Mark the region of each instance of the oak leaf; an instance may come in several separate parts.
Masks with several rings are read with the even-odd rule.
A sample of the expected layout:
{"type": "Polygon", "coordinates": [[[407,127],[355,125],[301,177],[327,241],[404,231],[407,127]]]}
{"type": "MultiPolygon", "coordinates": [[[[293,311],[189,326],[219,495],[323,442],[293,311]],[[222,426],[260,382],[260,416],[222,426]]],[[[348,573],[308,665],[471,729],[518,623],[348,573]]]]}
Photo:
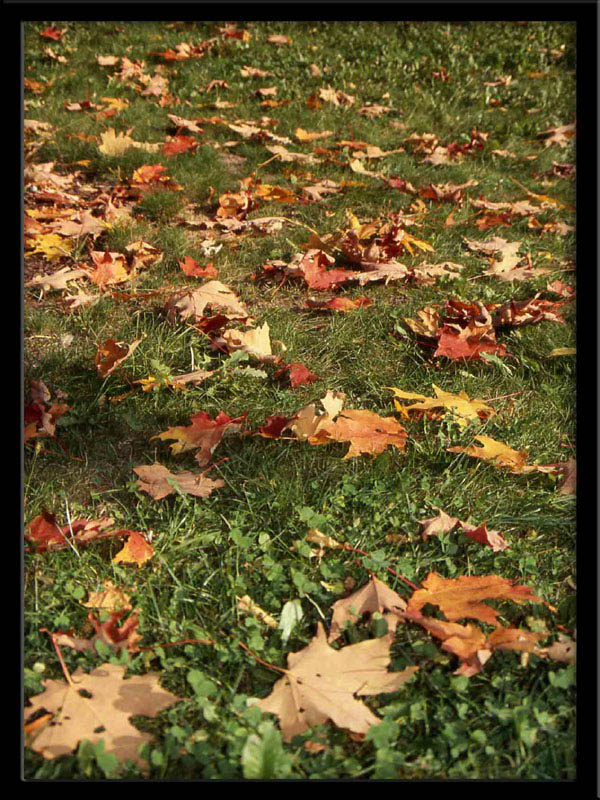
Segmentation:
{"type": "Polygon", "coordinates": [[[178,697],[160,687],[158,674],[154,673],[123,679],[127,668],[107,663],[98,667],[87,675],[80,666],[72,675],[76,680],[71,685],[64,681],[51,679],[43,681],[44,692],[31,698],[25,713],[29,716],[43,708],[55,715],[52,725],[47,725],[29,746],[48,760],[72,753],[80,741],[87,740],[94,743],[104,740],[106,752],[114,755],[122,762],[130,758],[144,770],[148,768],[147,762],[138,755],[139,744],[154,742],[152,734],[140,731],[130,724],[129,718],[138,715],[154,717],[161,711],[179,701],[178,697]]]}
{"type": "Polygon", "coordinates": [[[134,472],[141,478],[137,482],[139,489],[150,495],[153,499],[158,500],[176,492],[178,488],[182,492],[198,497],[208,497],[216,489],[225,485],[224,480],[213,480],[200,474],[195,474],[188,471],[173,473],[162,465],[155,463],[154,465],[134,467],[134,472]]]}
{"type": "Polygon", "coordinates": [[[274,686],[269,696],[255,703],[262,711],[276,714],[279,718],[284,741],[288,742],[296,735],[315,725],[320,725],[330,720],[337,726],[364,735],[371,726],[379,723],[380,719],[355,697],[397,691],[419,668],[410,666],[401,672],[391,673],[386,670],[390,660],[389,650],[392,639],[388,636],[365,641],[336,650],[328,646],[323,624],[318,623],[317,634],[305,649],[288,655],[288,668],[283,676],[274,686]]]}

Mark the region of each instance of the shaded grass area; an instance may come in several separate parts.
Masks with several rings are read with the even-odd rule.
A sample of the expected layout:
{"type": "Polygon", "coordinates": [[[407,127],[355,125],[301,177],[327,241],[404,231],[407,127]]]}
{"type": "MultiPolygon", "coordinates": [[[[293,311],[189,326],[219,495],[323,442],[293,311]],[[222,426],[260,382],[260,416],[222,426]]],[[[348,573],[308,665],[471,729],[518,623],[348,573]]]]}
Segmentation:
{"type": "MultiPolygon", "coordinates": [[[[284,667],[287,655],[308,645],[318,621],[330,622],[332,603],[375,575],[408,598],[408,590],[386,567],[420,583],[432,570],[445,577],[496,574],[527,585],[554,606],[497,604],[505,624],[575,627],[574,501],[556,493],[556,479],[548,474],[513,475],[446,449],[484,434],[530,454],[530,461],[546,465],[573,456],[575,361],[548,357],[553,348],[574,345],[574,312],[565,307],[567,325],[545,322],[500,334],[513,357],[500,364],[436,359],[407,334],[403,319],[448,297],[488,303],[531,298],[553,278],[574,282],[560,264],[573,256],[574,236],[541,235],[520,219],[507,226],[478,231],[468,202],[456,210],[452,228],[443,225],[454,206],[426,201],[427,213],[415,234],[435,248],[430,260],[465,264],[460,278],[421,288],[397,283],[339,290],[347,298],[367,293],[375,305],[346,315],[318,315],[301,309],[306,293],[297,282],[276,288],[250,279],[268,259],[288,259],[306,243],[309,232],[295,224],[260,239],[243,236],[210,257],[223,280],[286,347],[285,359],[305,363],[320,381],[294,391],[272,377],[257,378],[232,365],[210,381],[182,393],[164,389],[113,400],[159,368],[174,376],[195,367],[215,368],[227,360],[184,324],[167,322],[159,300],[118,302],[108,294],[92,307],[64,315],[54,296],[26,291],[25,376],[67,393],[70,409],[57,426],[65,452],[48,439],[25,453],[26,523],[46,508],[62,519],[111,515],[121,527],[153,533],[154,559],[140,569],[110,562],[121,545],[108,541],[78,550],[25,556],[26,695],[41,692],[41,678],[63,676],[43,628],[87,632],[85,597],[105,580],[133,588],[145,645],[208,637],[216,646],[184,645],[115,656],[62,652],[69,670],[113,660],[136,674],[159,671],[162,685],[184,699],[154,720],[137,718],[136,725],[157,735],[149,753],[151,778],[241,778],[243,745],[267,718],[246,700],[268,695],[276,676],[236,645],[242,641],[263,660],[284,667]],[[194,469],[193,453],[172,456],[165,443],[150,438],[199,411],[247,416],[252,429],[274,414],[292,414],[332,389],[346,393],[346,405],[390,416],[395,412],[388,385],[431,396],[432,386],[492,401],[498,415],[462,430],[452,420],[406,420],[407,451],[343,460],[348,445],[315,446],[232,434],[219,445],[212,477],[224,479],[226,486],[203,501],[180,495],[155,502],[137,488],[133,467],[158,461],[171,469],[194,469]],[[496,235],[525,243],[535,265],[556,269],[550,276],[515,284],[480,276],[483,261],[464,248],[463,238],[482,240],[496,235]],[[434,507],[501,531],[511,547],[497,554],[456,532],[422,541],[417,521],[434,515],[434,507]],[[299,598],[305,615],[288,640],[237,609],[236,597],[246,594],[275,617],[288,600],[299,598]],[[103,381],[93,366],[98,343],[110,337],[129,342],[146,337],[123,368],[103,381]],[[303,539],[310,526],[366,551],[369,557],[335,551],[316,559],[303,539]]],[[[230,151],[246,160],[227,168],[215,147],[234,138],[228,128],[207,125],[198,151],[173,158],[133,150],[120,157],[102,156],[96,143],[73,138],[75,134],[98,137],[108,126],[131,134],[137,142],[165,142],[169,114],[255,120],[266,114],[277,119],[276,134],[293,138],[296,127],[335,133],[319,144],[352,139],[395,150],[410,133],[434,132],[442,143],[467,142],[472,128],[490,133],[485,147],[455,165],[427,166],[408,148],[367,167],[414,183],[479,181],[465,196],[511,202],[525,198],[512,177],[532,191],[572,205],[572,180],[539,178],[555,161],[573,162],[573,146],[544,148],[537,133],[574,120],[574,26],[560,23],[372,23],[248,24],[250,42],[220,38],[217,49],[203,58],[163,66],[177,104],[163,107],[109,76],[94,57],[113,54],[146,61],[149,72],[162,62],[148,53],[220,35],[214,23],[65,23],[67,34],[52,47],[68,59],[67,65],[47,59],[38,23],[26,26],[26,77],[50,85],[42,94],[26,93],[26,117],[52,123],[56,134],[35,152],[34,162],[54,161],[61,173],[79,169],[83,181],[112,188],[144,164],[163,164],[182,192],[160,191],[139,202],[133,222],[102,233],[93,248],[120,252],[140,238],[163,251],[163,260],[136,279],[140,290],[190,286],[176,262],[187,254],[204,263],[199,237],[172,220],[187,203],[210,215],[220,194],[238,189],[238,181],[255,171],[263,181],[294,190],[310,176],[358,183],[316,205],[264,203],[249,216],[282,215],[325,234],[347,226],[346,208],[363,221],[409,210],[413,198],[348,170],[349,147],[335,159],[306,167],[272,161],[262,144],[244,141],[230,151]],[[127,99],[129,106],[107,122],[65,110],[64,103],[86,98],[127,99]],[[308,94],[328,84],[357,97],[354,107],[307,109],[308,94]],[[252,91],[273,84],[290,104],[264,109],[252,91]],[[356,110],[370,101],[391,106],[395,112],[369,121],[356,110]],[[260,80],[243,80],[238,70],[249,63],[274,73],[260,80]],[[279,48],[265,41],[272,32],[289,35],[293,43],[279,48]],[[201,91],[213,79],[227,80],[230,90],[201,91]],[[509,86],[483,86],[508,73],[514,77],[509,86]],[[213,109],[216,98],[237,104],[232,109],[213,109]],[[431,76],[443,66],[451,77],[446,83],[431,76]],[[491,155],[493,149],[510,150],[515,159],[491,155]],[[313,78],[308,68],[315,62],[323,74],[313,78]]],[[[516,778],[557,780],[574,777],[574,668],[532,656],[528,666],[513,652],[497,652],[482,673],[469,679],[453,675],[457,661],[422,630],[406,624],[393,642],[391,671],[417,664],[420,671],[403,690],[367,699],[382,722],[360,742],[328,724],[283,746],[294,778],[516,778]],[[310,754],[303,745],[319,735],[326,750],[310,754]]],[[[74,754],[48,762],[28,749],[25,774],[38,778],[104,777],[103,759],[74,754]]],[[[348,630],[346,644],[378,634],[377,621],[348,630]]],[[[551,208],[539,220],[573,221],[568,210],[551,208]]],[[[309,153],[311,147],[294,143],[290,151],[309,153]]],[[[120,776],[139,777],[131,765],[120,776]]],[[[424,260],[406,255],[407,266],[424,260]]]]}

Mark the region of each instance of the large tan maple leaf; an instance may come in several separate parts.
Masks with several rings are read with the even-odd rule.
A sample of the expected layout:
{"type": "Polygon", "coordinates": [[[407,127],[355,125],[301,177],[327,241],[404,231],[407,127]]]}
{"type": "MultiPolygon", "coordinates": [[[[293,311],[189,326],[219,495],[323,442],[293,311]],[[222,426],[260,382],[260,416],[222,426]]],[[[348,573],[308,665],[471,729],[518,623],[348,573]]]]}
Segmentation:
{"type": "Polygon", "coordinates": [[[389,636],[368,640],[337,650],[330,647],[322,624],[318,623],[317,634],[304,650],[288,654],[288,667],[284,676],[275,685],[270,695],[256,703],[260,710],[276,714],[279,718],[284,740],[289,741],[312,726],[323,724],[329,719],[339,727],[363,734],[381,719],[353,695],[364,696],[396,691],[419,669],[413,665],[400,672],[392,673],[386,671],[391,659],[389,652],[391,641],[389,636]]]}
{"type": "Polygon", "coordinates": [[[114,754],[120,761],[131,759],[143,769],[147,769],[147,763],[137,752],[141,744],[153,741],[153,735],[137,730],[129,721],[130,717],[140,715],[152,717],[180,700],[177,696],[161,688],[158,682],[159,674],[152,673],[123,680],[125,667],[107,663],[101,665],[87,675],[80,667],[72,674],[76,681],[71,685],[63,680],[43,680],[44,692],[31,698],[25,713],[29,716],[43,708],[55,715],[52,723],[45,726],[29,746],[48,760],[72,753],[80,741],[87,740],[94,743],[104,740],[106,752],[114,754]],[[82,696],[81,690],[86,692],[92,697],[82,696]]]}

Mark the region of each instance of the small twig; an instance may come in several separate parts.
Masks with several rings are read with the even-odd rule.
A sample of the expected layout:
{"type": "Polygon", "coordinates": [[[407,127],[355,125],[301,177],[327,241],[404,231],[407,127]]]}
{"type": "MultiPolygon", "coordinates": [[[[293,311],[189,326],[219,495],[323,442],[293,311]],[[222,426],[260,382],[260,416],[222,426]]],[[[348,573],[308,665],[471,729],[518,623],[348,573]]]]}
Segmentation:
{"type": "MultiPolygon", "coordinates": [[[[420,588],[390,567],[385,567],[389,572],[417,592],[420,588]]],[[[357,553],[364,556],[369,556],[369,553],[358,548],[353,547],[347,543],[344,543],[344,550],[351,552],[357,553]]]]}
{"type": "Polygon", "coordinates": [[[205,468],[200,474],[202,477],[205,473],[221,464],[230,460],[229,456],[224,458],[205,468]]]}
{"type": "Polygon", "coordinates": [[[288,670],[264,661],[260,658],[248,647],[242,642],[238,641],[239,646],[250,654],[257,661],[262,665],[270,669],[286,674],[289,672],[288,670]]]}
{"type": "Polygon", "coordinates": [[[51,640],[53,646],[57,654],[64,675],[66,679],[68,684],[73,688],[75,688],[76,682],[72,678],[67,668],[58,645],[55,638],[55,634],[51,632],[45,628],[41,628],[38,632],[47,633],[51,640]]]}
{"type": "Polygon", "coordinates": [[[492,402],[503,399],[519,395],[525,393],[530,393],[531,390],[523,390],[510,394],[508,394],[489,399],[487,399],[484,401],[490,403],[492,402]]]}
{"type": "Polygon", "coordinates": [[[142,651],[152,650],[160,647],[163,648],[177,646],[185,644],[199,644],[214,645],[215,643],[213,640],[198,638],[196,639],[184,639],[173,642],[156,644],[138,648],[142,651]]]}
{"type": "MultiPolygon", "coordinates": [[[[73,531],[71,521],[67,498],[65,496],[65,505],[67,521],[70,533],[73,540],[75,539],[75,535],[73,531]]],[[[73,542],[68,540],[66,536],[64,537],[69,543],[72,548],[78,557],[78,558],[82,558],[81,557],[73,542]]]]}

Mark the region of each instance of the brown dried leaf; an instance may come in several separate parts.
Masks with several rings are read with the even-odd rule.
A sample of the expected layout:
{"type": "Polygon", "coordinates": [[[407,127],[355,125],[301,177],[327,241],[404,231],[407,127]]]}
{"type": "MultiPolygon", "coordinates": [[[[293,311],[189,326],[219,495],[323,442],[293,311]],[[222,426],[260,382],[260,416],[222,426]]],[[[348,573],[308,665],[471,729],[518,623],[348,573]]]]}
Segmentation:
{"type": "Polygon", "coordinates": [[[314,725],[321,725],[330,719],[339,727],[362,735],[381,720],[362,703],[355,699],[354,695],[372,695],[398,690],[419,668],[410,666],[400,673],[391,673],[387,671],[391,638],[387,636],[350,645],[337,651],[328,646],[323,624],[318,623],[317,635],[304,650],[288,654],[288,667],[284,676],[275,685],[270,695],[255,704],[263,711],[276,714],[279,718],[283,737],[286,742],[314,725]]]}
{"type": "Polygon", "coordinates": [[[162,465],[155,463],[154,465],[134,467],[134,472],[141,478],[137,482],[139,489],[149,494],[153,499],[158,500],[177,492],[177,488],[184,493],[199,497],[207,497],[216,489],[225,485],[224,481],[210,479],[201,474],[195,474],[188,471],[173,473],[162,465]]]}
{"type": "Polygon", "coordinates": [[[98,667],[87,675],[80,666],[73,674],[74,683],[70,685],[63,680],[43,680],[44,692],[31,698],[25,712],[27,717],[44,708],[55,715],[52,725],[47,725],[29,746],[47,759],[71,754],[82,740],[88,740],[94,744],[103,739],[106,752],[113,754],[122,762],[130,758],[144,770],[148,769],[147,762],[138,755],[138,749],[141,744],[153,742],[154,738],[151,734],[140,731],[130,724],[129,718],[138,715],[154,717],[161,711],[178,702],[180,698],[159,687],[159,674],[152,673],[123,680],[126,667],[106,663],[98,667]],[[83,696],[81,689],[91,696],[83,696]]]}

